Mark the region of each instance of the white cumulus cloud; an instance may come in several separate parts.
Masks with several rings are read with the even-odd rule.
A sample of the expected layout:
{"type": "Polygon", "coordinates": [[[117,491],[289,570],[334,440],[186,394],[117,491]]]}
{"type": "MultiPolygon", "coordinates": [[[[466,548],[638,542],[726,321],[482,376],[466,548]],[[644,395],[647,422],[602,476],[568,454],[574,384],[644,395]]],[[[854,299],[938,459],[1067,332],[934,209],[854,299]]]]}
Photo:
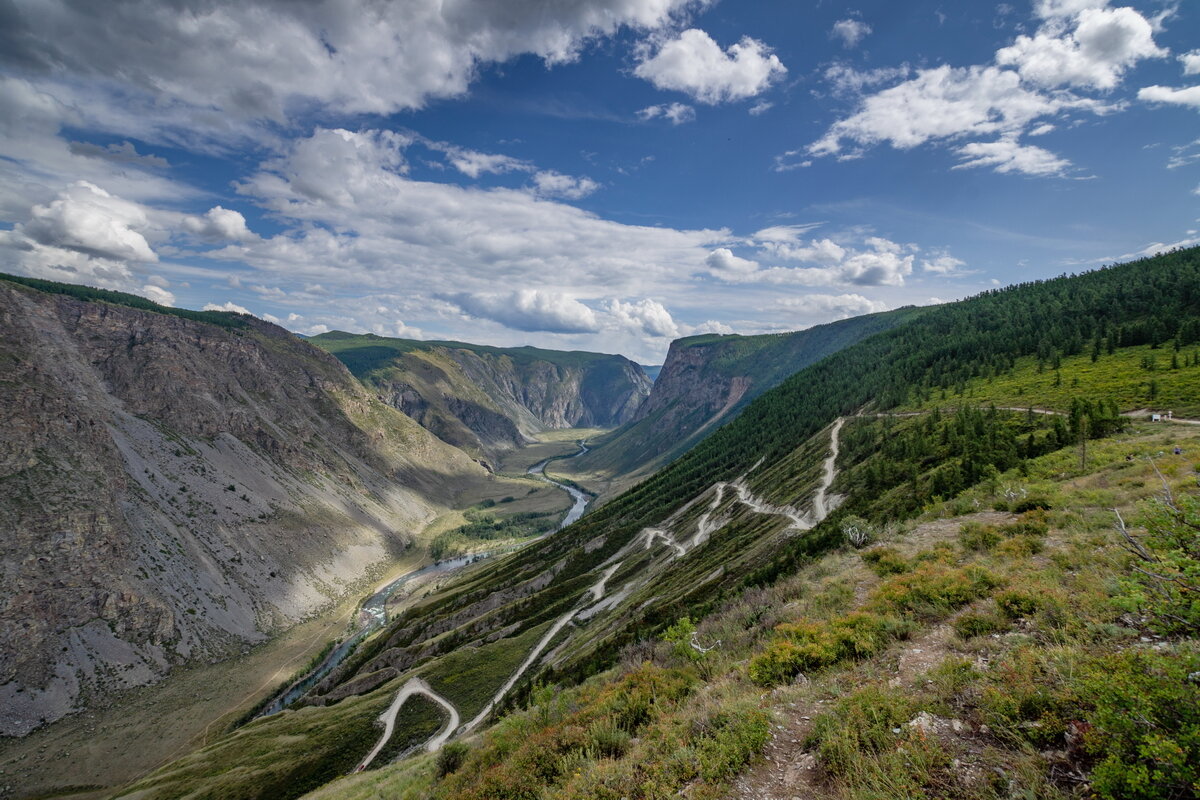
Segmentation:
{"type": "Polygon", "coordinates": [[[679,338],[680,329],[667,309],[657,301],[648,298],[637,302],[623,302],[617,299],[611,299],[606,306],[607,313],[620,325],[627,328],[638,334],[654,337],[679,338]]]}
{"type": "Polygon", "coordinates": [[[146,284],[141,287],[139,294],[154,302],[164,306],[171,307],[175,305],[176,299],[174,294],[166,289],[160,286],[152,284],[146,284]]]}
{"type": "Polygon", "coordinates": [[[600,187],[599,183],[585,176],[578,177],[564,174],[549,170],[536,172],[532,178],[535,192],[539,195],[545,197],[558,197],[568,199],[579,199],[593,193],[600,187]]]}
{"type": "Polygon", "coordinates": [[[1003,173],[1015,172],[1036,176],[1061,175],[1070,167],[1070,162],[1043,148],[1029,145],[1022,145],[1011,139],[1001,139],[993,142],[972,142],[956,148],[955,152],[962,160],[954,169],[981,167],[993,167],[996,172],[1003,173]]]}
{"type": "Polygon", "coordinates": [[[659,29],[699,3],[694,0],[597,0],[548,3],[537,0],[460,0],[452,3],[430,0],[379,3],[374,0],[248,0],[236,3],[183,0],[166,4],[153,0],[130,0],[114,3],[31,2],[19,0],[4,21],[9,33],[0,60],[30,72],[75,76],[87,82],[82,98],[122,94],[132,122],[139,108],[151,108],[165,99],[185,115],[178,121],[199,123],[212,132],[231,127],[231,117],[283,120],[294,111],[317,105],[336,113],[387,113],[422,107],[430,98],[458,96],[466,92],[479,67],[529,53],[552,65],[574,61],[587,41],[611,35],[624,27],[642,31],[659,29]],[[243,37],[253,30],[253,43],[243,37]]]}
{"type": "Polygon", "coordinates": [[[817,315],[827,319],[832,315],[836,318],[844,318],[888,310],[887,303],[870,299],[857,293],[835,295],[821,294],[811,294],[777,299],[770,308],[789,311],[802,315],[817,315]]]}
{"type": "Polygon", "coordinates": [[[1152,24],[1131,7],[1113,9],[1089,8],[1078,13],[1073,30],[1067,29],[1065,23],[1056,21],[1048,23],[1033,36],[1019,36],[1013,45],[999,50],[996,54],[997,64],[1015,67],[1023,79],[1044,87],[1083,86],[1099,89],[1110,89],[1117,85],[1126,69],[1144,59],[1166,56],[1166,51],[1154,44],[1152,24]]]}
{"type": "Polygon", "coordinates": [[[705,261],[711,272],[718,277],[751,275],[759,269],[757,262],[737,256],[728,248],[717,248],[710,253],[705,261]]]}
{"type": "MultiPolygon", "coordinates": [[[[1109,8],[1106,0],[1042,0],[1034,6],[1040,22],[1033,34],[1023,34],[995,53],[992,63],[958,67],[947,64],[917,70],[911,76],[908,66],[862,71],[836,63],[824,73],[837,95],[859,96],[855,111],[837,121],[803,152],[812,157],[832,156],[843,160],[861,157],[867,149],[884,143],[902,151],[928,144],[951,144],[964,167],[988,166],[997,171],[1040,176],[1064,176],[1072,167],[1068,160],[1043,149],[1018,144],[1021,136],[1043,134],[1055,128],[1051,120],[1079,111],[1106,115],[1124,106],[1109,99],[1109,93],[1121,83],[1127,71],[1141,61],[1168,55],[1153,39],[1160,18],[1148,19],[1131,7],[1109,8]],[[902,79],[877,91],[873,85],[902,79]]],[[[1189,91],[1150,87],[1141,91],[1143,99],[1161,102],[1191,103],[1189,91]]],[[[777,170],[791,168],[798,150],[777,158],[777,170]]]]}
{"type": "Polygon", "coordinates": [[[1200,86],[1196,86],[1181,88],[1174,88],[1155,85],[1139,89],[1138,98],[1148,102],[1188,106],[1200,109],[1200,86]]]}
{"type": "Polygon", "coordinates": [[[30,210],[30,220],[19,227],[21,232],[38,243],[110,259],[146,262],[156,262],[158,258],[143,233],[150,225],[146,212],[140,205],[122,199],[87,181],[78,181],[60,193],[56,199],[46,205],[36,205],[30,210]]]}
{"type": "Polygon", "coordinates": [[[250,311],[244,307],[227,300],[224,304],[207,303],[203,306],[202,311],[212,311],[229,312],[241,314],[251,315],[250,311]]]}
{"type": "Polygon", "coordinates": [[[951,276],[963,274],[966,266],[965,262],[946,253],[940,253],[931,258],[924,259],[922,262],[922,267],[926,272],[930,272],[945,276],[951,276]]]}
{"type": "Polygon", "coordinates": [[[257,238],[247,227],[244,216],[239,211],[223,208],[219,204],[201,216],[186,216],[182,224],[184,230],[206,240],[243,242],[257,238]]]}
{"type": "Polygon", "coordinates": [[[1178,60],[1182,63],[1184,75],[1193,75],[1200,74],[1200,49],[1193,50],[1178,56],[1178,60]]]}
{"type": "Polygon", "coordinates": [[[713,104],[743,99],[760,94],[788,70],[764,43],[747,36],[724,51],[704,30],[690,29],[682,32],[675,38],[657,43],[651,56],[649,45],[643,59],[634,70],[636,75],[649,81],[658,88],[685,92],[701,103],[713,104]]]}
{"type": "Polygon", "coordinates": [[[817,265],[797,267],[762,266],[756,261],[739,257],[727,248],[718,248],[711,252],[706,262],[709,274],[729,283],[791,284],[814,286],[858,285],[863,286],[901,286],[913,270],[915,247],[900,244],[878,236],[867,236],[859,241],[836,242],[829,238],[804,240],[800,236],[807,226],[775,226],[758,232],[748,239],[749,244],[758,246],[762,255],[817,265]]]}
{"type": "Polygon", "coordinates": [[[469,315],[497,322],[515,330],[534,332],[539,331],[563,333],[585,333],[599,331],[599,325],[595,314],[592,309],[568,295],[534,289],[523,289],[507,293],[463,293],[446,297],[469,315]]]}

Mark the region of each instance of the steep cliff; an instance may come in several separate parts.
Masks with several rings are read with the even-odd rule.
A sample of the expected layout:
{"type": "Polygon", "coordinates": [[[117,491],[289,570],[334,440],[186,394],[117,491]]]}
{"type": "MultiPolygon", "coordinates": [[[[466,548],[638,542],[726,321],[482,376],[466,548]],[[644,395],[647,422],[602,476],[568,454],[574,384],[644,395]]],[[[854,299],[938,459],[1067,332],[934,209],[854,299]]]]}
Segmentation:
{"type": "Polygon", "coordinates": [[[538,431],[572,427],[613,427],[632,420],[651,389],[651,382],[640,366],[621,356],[581,352],[550,351],[531,347],[501,348],[446,341],[417,341],[333,332],[315,337],[310,341],[336,355],[388,404],[405,412],[445,441],[489,460],[498,452],[520,446],[538,431]]]}
{"type": "Polygon", "coordinates": [[[576,472],[617,476],[642,475],[657,468],[686,451],[703,436],[734,416],[750,401],[794,373],[858,341],[902,323],[921,313],[920,309],[907,308],[815,326],[799,332],[750,336],[709,334],[674,340],[648,398],[640,405],[634,417],[586,455],[571,464],[576,472]]]}
{"type": "Polygon", "coordinates": [[[406,549],[412,532],[450,499],[451,478],[480,477],[482,469],[365,390],[336,359],[273,325],[241,315],[211,315],[162,309],[140,299],[43,284],[43,291],[0,278],[0,692],[0,734],[17,735],[87,704],[91,695],[155,681],[175,665],[232,653],[346,594],[374,565],[406,549]]]}

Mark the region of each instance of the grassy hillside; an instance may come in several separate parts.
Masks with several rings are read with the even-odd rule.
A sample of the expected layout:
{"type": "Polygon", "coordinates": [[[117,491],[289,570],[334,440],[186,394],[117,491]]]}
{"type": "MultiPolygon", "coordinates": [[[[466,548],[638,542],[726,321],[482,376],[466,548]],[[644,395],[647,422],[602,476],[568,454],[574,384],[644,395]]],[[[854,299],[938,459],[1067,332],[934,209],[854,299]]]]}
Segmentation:
{"type": "Polygon", "coordinates": [[[1139,409],[1170,410],[1180,417],[1200,418],[1200,399],[1195,388],[1200,381],[1200,343],[1180,344],[1177,351],[1175,339],[1156,347],[1150,344],[1117,348],[1110,352],[1103,346],[1073,355],[1063,355],[1040,362],[1035,354],[1015,359],[1011,369],[999,374],[972,378],[961,385],[931,393],[924,399],[904,404],[900,408],[914,409],[990,402],[1002,407],[1031,407],[1069,411],[1073,399],[1080,397],[1109,398],[1125,413],[1139,409]]]}
{"type": "Polygon", "coordinates": [[[316,800],[373,798],[642,797],[802,796],[816,798],[1193,797],[1200,754],[1200,688],[1187,677],[1200,669],[1196,619],[1182,631],[1172,621],[1177,607],[1149,589],[1113,512],[1148,525],[1132,534],[1151,557],[1164,557],[1179,526],[1200,524],[1194,497],[1195,465],[1183,456],[1149,457],[1178,445],[1200,455],[1200,430],[1142,425],[1122,437],[1097,443],[1085,470],[1070,450],[1055,451],[998,476],[997,488],[979,486],[898,527],[873,528],[866,548],[840,547],[766,587],[732,597],[701,620],[682,616],[658,637],[627,648],[619,664],[572,689],[535,691],[527,709],[513,713],[475,742],[336,782],[310,796],[316,800]],[[1016,512],[1022,501],[1008,494],[1039,497],[1049,509],[1016,512]],[[1164,504],[1166,488],[1179,512],[1164,504]]]}

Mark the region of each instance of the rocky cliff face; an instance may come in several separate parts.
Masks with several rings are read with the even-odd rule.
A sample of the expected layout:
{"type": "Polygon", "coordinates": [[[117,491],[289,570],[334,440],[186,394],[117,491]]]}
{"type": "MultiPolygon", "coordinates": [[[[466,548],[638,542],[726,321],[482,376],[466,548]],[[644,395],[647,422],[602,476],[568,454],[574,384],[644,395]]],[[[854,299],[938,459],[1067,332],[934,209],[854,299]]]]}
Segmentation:
{"type": "Polygon", "coordinates": [[[409,535],[448,500],[453,476],[479,477],[479,466],[367,392],[336,359],[274,326],[245,317],[233,329],[117,305],[40,292],[0,280],[0,656],[0,734],[20,735],[86,704],[91,694],[151,682],[187,660],[221,658],[347,594],[376,565],[408,547],[409,535]]]}
{"type": "Polygon", "coordinates": [[[519,446],[539,431],[573,427],[613,427],[632,420],[653,386],[641,367],[621,356],[589,353],[549,351],[532,348],[497,348],[453,342],[421,342],[336,332],[316,337],[311,341],[335,354],[388,404],[400,409],[447,442],[489,459],[499,452],[519,446]]]}
{"type": "Polygon", "coordinates": [[[614,475],[639,475],[651,471],[683,452],[709,432],[733,418],[748,402],[798,371],[853,343],[903,322],[921,311],[909,308],[816,326],[799,332],[753,336],[727,335],[703,335],[674,341],[648,398],[639,406],[633,418],[601,445],[572,464],[578,471],[614,475]]]}

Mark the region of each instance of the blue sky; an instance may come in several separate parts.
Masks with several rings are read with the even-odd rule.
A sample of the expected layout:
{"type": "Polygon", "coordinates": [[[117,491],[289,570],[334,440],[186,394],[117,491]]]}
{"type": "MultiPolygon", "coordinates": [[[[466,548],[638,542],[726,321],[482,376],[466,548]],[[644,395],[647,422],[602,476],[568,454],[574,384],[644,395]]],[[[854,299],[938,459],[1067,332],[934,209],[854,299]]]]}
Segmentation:
{"type": "Polygon", "coordinates": [[[1026,2],[698,2],[694,0],[305,0],[68,2],[64,0],[0,0],[0,270],[135,292],[172,305],[245,310],[304,334],[339,329],[405,336],[620,352],[647,363],[659,363],[671,339],[696,332],[778,332],[887,308],[959,298],[991,287],[1044,278],[1200,240],[1200,9],[1194,3],[1049,0],[1026,2]]]}

